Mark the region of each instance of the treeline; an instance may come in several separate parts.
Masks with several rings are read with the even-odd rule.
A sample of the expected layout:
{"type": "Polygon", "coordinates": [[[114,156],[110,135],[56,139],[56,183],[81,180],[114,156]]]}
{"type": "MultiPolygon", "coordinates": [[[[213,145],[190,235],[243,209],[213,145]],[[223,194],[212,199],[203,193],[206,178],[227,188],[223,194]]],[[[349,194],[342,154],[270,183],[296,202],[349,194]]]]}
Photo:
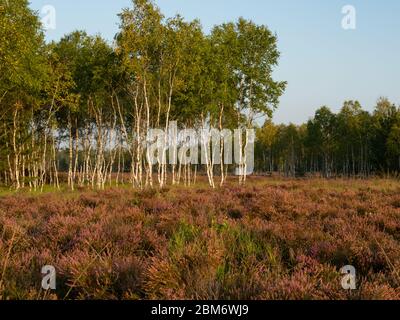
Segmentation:
{"type": "Polygon", "coordinates": [[[258,131],[258,140],[256,150],[256,156],[257,170],[261,172],[278,172],[287,176],[302,176],[306,174],[319,175],[326,177],[367,177],[371,175],[400,175],[400,108],[385,98],[380,98],[377,102],[375,109],[372,113],[363,110],[359,102],[355,101],[346,101],[338,114],[334,114],[329,108],[323,107],[316,111],[315,117],[305,124],[298,126],[292,124],[288,125],[275,125],[269,120],[258,131]]]}
{"type": "MultiPolygon", "coordinates": [[[[228,173],[234,171],[233,167],[214,166],[209,145],[206,165],[199,167],[180,163],[167,166],[161,161],[155,165],[150,161],[145,139],[149,128],[168,128],[171,121],[177,121],[180,128],[250,128],[257,116],[264,115],[271,116],[287,83],[272,80],[272,72],[279,59],[276,37],[268,28],[243,19],[214,27],[210,34],[205,35],[198,20],[186,22],[180,15],[167,20],[154,4],[147,0],[134,0],[131,8],[124,9],[120,15],[120,29],[112,44],[97,36],[90,36],[80,30],[67,35],[57,42],[46,44],[37,13],[30,10],[26,0],[0,1],[0,183],[19,189],[25,187],[38,190],[49,183],[59,188],[62,176],[72,189],[78,185],[102,188],[107,184],[131,183],[135,187],[151,186],[157,182],[161,187],[167,183],[193,183],[198,169],[206,172],[211,186],[215,187],[214,173],[220,177],[219,183],[223,184],[228,173]]],[[[247,144],[244,136],[242,148],[247,144]]],[[[222,145],[219,153],[224,154],[222,145]]]]}

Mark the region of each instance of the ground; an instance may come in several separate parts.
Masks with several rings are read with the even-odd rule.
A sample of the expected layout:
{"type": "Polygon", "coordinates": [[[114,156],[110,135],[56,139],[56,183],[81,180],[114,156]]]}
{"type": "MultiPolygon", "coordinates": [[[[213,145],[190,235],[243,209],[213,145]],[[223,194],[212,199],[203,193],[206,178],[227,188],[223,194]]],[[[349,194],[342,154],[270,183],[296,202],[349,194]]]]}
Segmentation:
{"type": "Polygon", "coordinates": [[[213,190],[202,184],[191,187],[171,187],[161,190],[136,191],[127,187],[95,192],[88,190],[36,193],[4,193],[0,198],[0,299],[400,299],[400,180],[326,180],[314,179],[292,180],[273,178],[251,178],[245,186],[239,186],[235,180],[222,189],[213,190]],[[45,265],[53,265],[57,271],[56,290],[46,291],[41,289],[41,268],[45,265]],[[341,284],[343,277],[339,270],[346,265],[353,265],[356,271],[356,290],[344,290],[341,284]]]}

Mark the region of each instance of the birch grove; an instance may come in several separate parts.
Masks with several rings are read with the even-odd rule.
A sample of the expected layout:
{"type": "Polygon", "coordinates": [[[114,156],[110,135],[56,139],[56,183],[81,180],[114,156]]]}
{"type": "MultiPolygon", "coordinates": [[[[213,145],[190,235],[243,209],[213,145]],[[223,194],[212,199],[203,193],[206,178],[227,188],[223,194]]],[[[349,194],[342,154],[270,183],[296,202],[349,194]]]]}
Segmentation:
{"type": "Polygon", "coordinates": [[[85,187],[103,189],[107,186],[129,184],[135,188],[162,187],[181,184],[189,186],[197,182],[199,174],[206,176],[211,188],[223,186],[228,175],[239,172],[240,183],[245,182],[246,134],[239,151],[241,162],[237,164],[226,164],[231,157],[227,144],[233,144],[229,132],[239,128],[246,130],[255,126],[250,114],[271,116],[285,88],[285,82],[277,82],[272,79],[272,71],[278,61],[277,39],[267,28],[242,19],[215,27],[210,34],[204,34],[199,20],[187,21],[178,15],[167,20],[151,0],[133,0],[131,7],[120,13],[120,28],[112,44],[106,41],[99,35],[91,36],[82,30],[65,35],[59,42],[45,43],[42,29],[37,14],[29,9],[27,0],[17,0],[1,4],[0,39],[0,111],[0,183],[15,189],[27,188],[42,191],[48,185],[59,189],[65,184],[72,190],[85,187]],[[196,143],[204,152],[203,158],[194,156],[190,137],[177,137],[175,143],[167,133],[161,139],[154,163],[152,157],[148,132],[155,127],[165,132],[191,130],[207,132],[217,130],[222,133],[212,141],[205,139],[196,143]],[[179,152],[183,147],[186,152],[179,152]],[[187,158],[193,161],[182,161],[187,158]]]}

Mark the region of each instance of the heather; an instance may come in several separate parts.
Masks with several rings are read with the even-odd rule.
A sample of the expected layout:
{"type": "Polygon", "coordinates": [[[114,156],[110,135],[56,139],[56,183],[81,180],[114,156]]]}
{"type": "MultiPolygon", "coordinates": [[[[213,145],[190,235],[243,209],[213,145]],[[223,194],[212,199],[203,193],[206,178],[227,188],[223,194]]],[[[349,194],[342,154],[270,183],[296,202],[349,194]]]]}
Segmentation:
{"type": "Polygon", "coordinates": [[[111,188],[105,191],[53,192],[36,195],[27,193],[7,194],[0,197],[0,299],[400,299],[400,183],[395,180],[290,180],[274,178],[252,178],[246,186],[238,186],[236,180],[228,181],[225,187],[213,190],[201,182],[195,187],[176,187],[139,191],[128,188],[111,188]],[[41,267],[49,264],[55,266],[57,273],[57,289],[53,291],[41,290],[41,267]],[[357,290],[347,291],[342,288],[340,268],[352,264],[357,270],[357,290]]]}

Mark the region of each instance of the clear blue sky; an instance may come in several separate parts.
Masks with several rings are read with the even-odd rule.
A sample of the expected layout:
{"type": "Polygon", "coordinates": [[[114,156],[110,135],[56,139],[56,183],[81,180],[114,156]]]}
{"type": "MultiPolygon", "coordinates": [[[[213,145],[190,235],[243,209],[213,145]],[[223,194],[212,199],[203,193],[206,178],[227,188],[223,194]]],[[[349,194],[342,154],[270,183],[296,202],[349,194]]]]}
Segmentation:
{"type": "MultiPolygon", "coordinates": [[[[279,47],[282,54],[279,66],[275,72],[275,79],[288,81],[288,88],[274,117],[275,122],[292,123],[301,123],[308,120],[319,106],[328,105],[334,111],[339,110],[346,99],[358,99],[367,110],[372,110],[378,97],[385,96],[400,105],[400,0],[392,0],[265,0],[156,0],[156,3],[167,17],[179,13],[187,19],[199,18],[207,33],[214,25],[234,20],[241,16],[267,26],[278,35],[279,47]],[[357,30],[343,30],[341,26],[342,15],[341,8],[349,3],[357,9],[357,30]]],[[[122,8],[130,6],[131,0],[31,0],[31,7],[38,11],[45,5],[54,5],[57,13],[57,30],[46,32],[49,40],[58,39],[64,34],[81,28],[92,34],[99,33],[111,41],[118,28],[118,14],[122,8]]]]}

